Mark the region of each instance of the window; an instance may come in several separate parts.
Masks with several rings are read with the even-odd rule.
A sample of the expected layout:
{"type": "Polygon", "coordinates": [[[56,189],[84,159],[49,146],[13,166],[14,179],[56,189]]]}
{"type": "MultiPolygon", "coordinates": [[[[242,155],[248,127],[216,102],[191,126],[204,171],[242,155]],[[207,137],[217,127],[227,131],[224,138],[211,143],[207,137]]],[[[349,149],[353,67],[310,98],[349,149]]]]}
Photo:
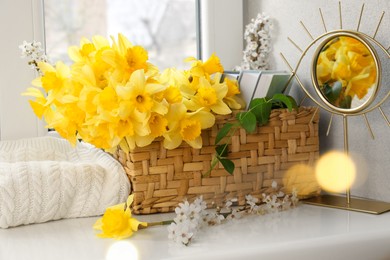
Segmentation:
{"type": "Polygon", "coordinates": [[[185,67],[184,59],[189,56],[197,56],[196,19],[196,0],[74,0],[64,1],[52,0],[44,1],[46,49],[48,55],[52,61],[60,60],[67,61],[67,46],[78,45],[81,37],[90,38],[97,34],[107,37],[111,35],[116,38],[118,33],[123,33],[133,44],[142,46],[148,50],[150,61],[161,69],[174,66],[180,68],[185,67]]]}

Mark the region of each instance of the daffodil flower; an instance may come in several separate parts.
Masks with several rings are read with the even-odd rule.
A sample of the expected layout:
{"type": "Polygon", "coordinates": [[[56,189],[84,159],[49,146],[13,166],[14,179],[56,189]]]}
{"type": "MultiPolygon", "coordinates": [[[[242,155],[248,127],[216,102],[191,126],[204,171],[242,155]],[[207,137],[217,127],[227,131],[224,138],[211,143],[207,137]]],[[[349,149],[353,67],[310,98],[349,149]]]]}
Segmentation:
{"type": "Polygon", "coordinates": [[[207,61],[203,62],[192,57],[191,57],[185,60],[188,61],[192,61],[192,65],[190,71],[191,75],[194,76],[199,77],[203,77],[219,72],[219,73],[223,73],[224,69],[220,62],[220,59],[213,53],[207,61]]]}
{"type": "Polygon", "coordinates": [[[340,91],[340,96],[333,100],[332,103],[337,106],[344,107],[345,100],[352,100],[355,96],[359,99],[363,99],[374,84],[377,77],[377,73],[374,59],[366,46],[358,40],[351,37],[341,36],[330,41],[323,49],[318,58],[316,71],[318,83],[325,88],[325,86],[333,88],[332,87],[336,82],[340,82],[342,85],[342,91],[340,91]]]}
{"type": "Polygon", "coordinates": [[[139,221],[132,217],[131,211],[129,207],[133,201],[134,195],[130,195],[127,200],[127,204],[123,203],[107,208],[102,218],[98,219],[93,226],[94,230],[99,230],[102,232],[96,235],[101,238],[106,238],[123,239],[132,236],[134,232],[138,231],[140,226],[147,227],[148,223],[139,221]]]}
{"type": "Polygon", "coordinates": [[[126,82],[130,77],[133,72],[137,70],[144,70],[149,76],[156,73],[157,69],[151,64],[147,62],[148,58],[148,54],[146,50],[141,46],[136,46],[132,45],[130,41],[125,37],[121,34],[118,34],[118,42],[112,37],[113,43],[112,48],[104,51],[102,55],[102,59],[111,66],[114,70],[112,77],[114,77],[117,82],[122,83],[126,82]]]}
{"type": "Polygon", "coordinates": [[[164,135],[164,141],[163,143],[165,148],[169,149],[173,149],[177,147],[184,141],[194,148],[201,148],[202,146],[201,130],[212,127],[215,122],[215,118],[210,112],[206,111],[202,108],[194,112],[188,113],[187,109],[183,103],[177,103],[171,105],[168,113],[166,117],[168,122],[168,130],[164,135]]]}
{"type": "MultiPolygon", "coordinates": [[[[120,33],[117,39],[111,37],[113,43],[101,36],[95,36],[90,40],[82,38],[79,45],[70,47],[68,53],[73,63],[70,67],[59,61],[53,66],[46,62],[36,62],[41,76],[33,81],[34,88],[28,88],[24,94],[35,98],[29,102],[35,114],[40,118],[44,117],[48,127],[53,128],[62,136],[74,144],[80,139],[108,151],[113,151],[118,145],[126,152],[138,147],[147,146],[157,138],[164,137],[164,147],[172,149],[178,146],[183,141],[196,148],[202,147],[201,130],[212,126],[215,121],[214,114],[231,114],[230,108],[240,108],[239,90],[236,82],[227,80],[219,82],[223,68],[218,57],[214,54],[205,62],[190,58],[192,65],[189,71],[167,69],[160,74],[157,68],[148,62],[148,53],[143,47],[134,45],[120,33]]],[[[351,92],[355,87],[351,85],[351,92]]]]}
{"type": "Polygon", "coordinates": [[[231,113],[230,109],[223,101],[228,91],[227,85],[222,83],[216,82],[211,85],[209,81],[204,78],[199,78],[199,87],[196,94],[189,100],[185,100],[184,102],[188,109],[192,111],[195,111],[201,108],[205,108],[206,110],[210,110],[217,114],[225,115],[231,113]]]}

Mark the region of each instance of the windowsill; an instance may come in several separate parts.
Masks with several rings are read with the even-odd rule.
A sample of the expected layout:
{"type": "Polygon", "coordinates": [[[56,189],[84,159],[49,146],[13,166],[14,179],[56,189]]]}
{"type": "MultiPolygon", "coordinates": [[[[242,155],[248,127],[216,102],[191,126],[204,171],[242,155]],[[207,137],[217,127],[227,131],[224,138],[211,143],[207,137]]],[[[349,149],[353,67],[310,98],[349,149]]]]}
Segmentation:
{"type": "MultiPolygon", "coordinates": [[[[298,208],[278,214],[273,214],[262,216],[250,216],[201,231],[193,242],[187,247],[175,244],[168,240],[166,226],[152,227],[138,232],[128,239],[123,240],[138,251],[138,259],[387,259],[390,255],[390,213],[379,215],[373,215],[305,205],[300,205],[298,208]]],[[[0,231],[0,259],[123,259],[126,251],[120,250],[118,257],[106,258],[107,253],[112,245],[119,242],[111,239],[100,239],[96,237],[92,227],[97,217],[63,220],[8,229],[0,231]]],[[[155,214],[157,215],[137,216],[139,220],[152,221],[171,219],[174,214],[155,214]]]]}

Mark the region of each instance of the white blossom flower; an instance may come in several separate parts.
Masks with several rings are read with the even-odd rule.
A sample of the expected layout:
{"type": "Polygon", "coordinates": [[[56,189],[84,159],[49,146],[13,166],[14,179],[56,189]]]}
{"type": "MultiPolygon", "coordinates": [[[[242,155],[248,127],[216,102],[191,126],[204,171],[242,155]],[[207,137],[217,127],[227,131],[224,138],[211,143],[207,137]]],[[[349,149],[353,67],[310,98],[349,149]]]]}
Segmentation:
{"type": "Polygon", "coordinates": [[[28,64],[34,69],[38,72],[40,72],[38,65],[39,62],[48,62],[47,56],[45,55],[44,51],[41,47],[41,43],[36,41],[30,42],[23,41],[23,43],[18,47],[20,48],[22,52],[21,57],[24,58],[28,58],[28,64]]]}
{"type": "Polygon", "coordinates": [[[292,203],[289,196],[287,194],[283,199],[282,205],[282,209],[285,210],[287,210],[291,208],[291,205],[292,203]]]}
{"type": "Polygon", "coordinates": [[[251,19],[251,23],[247,24],[245,28],[244,37],[246,44],[245,50],[243,52],[243,59],[241,64],[240,69],[268,69],[268,65],[269,55],[271,51],[270,43],[271,39],[270,32],[273,26],[270,21],[269,17],[263,14],[258,14],[255,19],[251,19]]]}
{"type": "Polygon", "coordinates": [[[229,200],[225,203],[225,207],[228,209],[230,209],[231,205],[232,207],[233,202],[230,200],[229,200]]]}
{"type": "Polygon", "coordinates": [[[168,228],[168,238],[172,240],[176,240],[176,235],[177,237],[176,233],[177,225],[176,223],[172,223],[168,226],[167,230],[168,228]]]}
{"type": "Polygon", "coordinates": [[[259,200],[251,195],[247,195],[245,196],[246,200],[246,204],[250,206],[250,210],[249,210],[250,212],[255,211],[256,211],[260,208],[259,207],[257,204],[259,200]]]}
{"type": "Polygon", "coordinates": [[[226,219],[232,220],[235,219],[240,219],[241,217],[241,213],[235,209],[233,209],[231,213],[231,215],[230,213],[226,219]]]}
{"type": "Polygon", "coordinates": [[[179,243],[186,245],[188,245],[194,235],[194,233],[186,222],[182,222],[182,223],[174,225],[171,224],[169,227],[169,238],[170,238],[176,242],[179,243]]]}
{"type": "Polygon", "coordinates": [[[182,202],[175,208],[176,216],[173,223],[168,226],[168,238],[180,244],[188,245],[193,240],[197,233],[202,227],[207,226],[220,225],[225,219],[227,220],[238,219],[242,217],[242,214],[255,214],[263,215],[289,209],[292,207],[297,205],[298,201],[297,191],[294,189],[291,195],[286,195],[280,190],[278,190],[277,183],[274,181],[271,186],[275,190],[269,194],[263,193],[261,200],[249,194],[245,196],[246,202],[246,207],[238,207],[238,198],[233,198],[226,201],[225,207],[217,209],[217,212],[206,212],[207,205],[202,197],[197,198],[192,204],[187,201],[182,202]]]}
{"type": "Polygon", "coordinates": [[[188,201],[186,201],[182,203],[179,203],[179,206],[175,208],[176,218],[175,216],[174,220],[176,223],[180,223],[187,220],[190,214],[190,205],[188,201]]]}
{"type": "Polygon", "coordinates": [[[199,208],[199,212],[200,214],[205,212],[204,211],[206,208],[207,210],[207,205],[205,201],[203,200],[203,196],[201,196],[194,201],[194,205],[195,205],[198,210],[199,208]]]}
{"type": "Polygon", "coordinates": [[[223,215],[215,213],[212,213],[205,215],[203,219],[203,224],[211,226],[221,224],[221,222],[226,218],[223,215]]]}

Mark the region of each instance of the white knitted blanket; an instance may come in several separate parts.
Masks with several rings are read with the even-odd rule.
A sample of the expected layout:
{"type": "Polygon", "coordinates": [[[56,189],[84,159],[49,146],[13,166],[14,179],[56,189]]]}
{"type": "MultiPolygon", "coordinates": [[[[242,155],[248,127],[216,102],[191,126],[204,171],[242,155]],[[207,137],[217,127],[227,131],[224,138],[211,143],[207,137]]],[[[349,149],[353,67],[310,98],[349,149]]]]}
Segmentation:
{"type": "Polygon", "coordinates": [[[65,140],[53,137],[40,137],[36,138],[13,141],[0,141],[0,228],[6,228],[25,224],[38,223],[65,218],[70,218],[94,216],[103,214],[106,208],[125,201],[130,191],[130,184],[123,169],[119,163],[108,154],[88,144],[80,143],[74,148],[65,140]]]}

